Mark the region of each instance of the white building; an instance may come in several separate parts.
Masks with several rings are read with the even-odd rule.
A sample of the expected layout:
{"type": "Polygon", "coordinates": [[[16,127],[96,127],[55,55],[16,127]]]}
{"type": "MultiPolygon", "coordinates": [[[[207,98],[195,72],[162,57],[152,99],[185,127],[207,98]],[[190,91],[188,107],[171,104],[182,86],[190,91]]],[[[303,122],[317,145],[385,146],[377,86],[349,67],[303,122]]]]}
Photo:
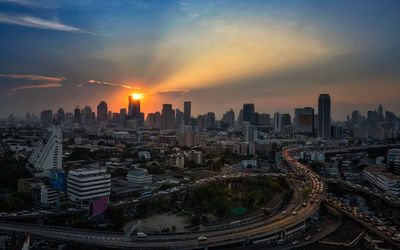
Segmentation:
{"type": "Polygon", "coordinates": [[[180,154],[174,154],[169,156],[168,155],[167,162],[168,166],[171,167],[180,168],[184,168],[184,156],[180,154]]]}
{"type": "Polygon", "coordinates": [[[52,133],[49,139],[45,143],[43,139],[37,144],[30,157],[27,161],[34,166],[35,171],[39,173],[39,175],[48,176],[50,169],[56,168],[57,169],[62,169],[62,133],[60,128],[52,128],[52,133]]]}
{"type": "Polygon", "coordinates": [[[52,205],[57,203],[57,195],[58,197],[57,191],[54,190],[47,186],[42,182],[40,181],[41,182],[37,182],[31,183],[31,189],[32,193],[37,194],[37,201],[41,203],[39,205],[48,207],[46,206],[52,205]]]}
{"type": "Polygon", "coordinates": [[[67,183],[67,191],[69,200],[78,203],[82,206],[86,206],[92,201],[102,197],[109,196],[111,191],[111,175],[103,168],[91,168],[85,169],[81,169],[71,170],[68,172],[67,183]]]}
{"type": "Polygon", "coordinates": [[[138,157],[141,158],[143,157],[145,160],[149,160],[151,157],[150,152],[146,151],[139,151],[138,153],[138,157]]]}
{"type": "Polygon", "coordinates": [[[129,182],[141,185],[145,184],[152,183],[152,177],[153,176],[149,175],[143,171],[139,170],[130,170],[127,175],[127,179],[129,182]]]}
{"type": "Polygon", "coordinates": [[[400,178],[390,173],[386,172],[386,171],[385,167],[379,168],[366,167],[363,171],[363,176],[367,181],[385,191],[387,195],[399,197],[400,195],[400,178]]]}

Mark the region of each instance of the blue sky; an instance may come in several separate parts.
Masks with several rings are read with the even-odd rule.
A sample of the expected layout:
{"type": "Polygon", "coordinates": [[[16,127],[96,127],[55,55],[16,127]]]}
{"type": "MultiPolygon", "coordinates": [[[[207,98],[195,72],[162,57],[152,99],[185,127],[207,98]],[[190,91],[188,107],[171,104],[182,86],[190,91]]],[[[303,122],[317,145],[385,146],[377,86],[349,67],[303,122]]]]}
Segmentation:
{"type": "Polygon", "coordinates": [[[105,100],[114,112],[126,106],[128,95],[138,91],[144,94],[142,107],[145,112],[160,110],[162,103],[171,103],[182,110],[183,101],[191,99],[194,114],[214,111],[219,115],[233,107],[237,112],[243,103],[254,102],[257,111],[272,113],[276,111],[293,113],[295,107],[316,106],[319,93],[330,93],[332,98],[333,117],[339,120],[356,108],[362,112],[373,109],[380,103],[387,109],[400,113],[399,83],[400,67],[400,17],[398,13],[400,1],[364,1],[358,0],[336,1],[284,1],[280,0],[212,1],[124,0],[104,1],[84,0],[80,1],[56,0],[0,0],[0,118],[12,113],[22,116],[27,112],[39,113],[43,109],[63,107],[68,112],[76,106],[90,105],[94,109],[100,101],[105,100]]]}

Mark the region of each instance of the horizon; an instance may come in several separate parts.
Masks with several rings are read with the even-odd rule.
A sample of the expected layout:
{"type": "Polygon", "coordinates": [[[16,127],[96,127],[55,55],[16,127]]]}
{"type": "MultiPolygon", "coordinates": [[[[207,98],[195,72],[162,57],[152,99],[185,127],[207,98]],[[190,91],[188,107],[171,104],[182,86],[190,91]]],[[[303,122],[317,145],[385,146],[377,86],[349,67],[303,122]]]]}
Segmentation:
{"type": "Polygon", "coordinates": [[[292,1],[285,3],[278,1],[194,1],[186,0],[172,1],[119,1],[89,0],[84,2],[62,1],[0,0],[0,52],[3,56],[0,60],[0,109],[0,117],[6,117],[11,113],[22,117],[28,112],[37,114],[46,109],[56,110],[60,107],[68,111],[77,106],[83,107],[88,105],[94,109],[100,101],[106,101],[110,109],[116,112],[127,106],[127,96],[136,91],[144,95],[142,111],[147,114],[161,109],[163,103],[170,103],[175,108],[182,108],[185,100],[192,101],[194,114],[213,112],[219,117],[231,108],[238,113],[243,103],[254,103],[257,112],[272,114],[276,112],[294,114],[294,108],[311,107],[316,108],[319,93],[329,93],[332,99],[332,119],[343,120],[355,109],[364,114],[382,104],[384,109],[400,114],[400,101],[398,97],[400,74],[400,33],[397,26],[400,21],[400,17],[396,11],[400,5],[399,1],[387,1],[383,4],[372,1],[338,1],[334,3],[317,1],[292,1]]]}

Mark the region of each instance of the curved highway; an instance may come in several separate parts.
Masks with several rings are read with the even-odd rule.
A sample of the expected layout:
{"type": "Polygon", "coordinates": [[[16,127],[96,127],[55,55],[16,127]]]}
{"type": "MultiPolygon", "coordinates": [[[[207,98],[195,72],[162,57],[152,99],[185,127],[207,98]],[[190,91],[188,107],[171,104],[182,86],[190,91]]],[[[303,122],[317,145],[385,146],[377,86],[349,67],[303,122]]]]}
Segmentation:
{"type": "Polygon", "coordinates": [[[126,238],[124,234],[118,233],[99,231],[73,229],[60,227],[44,226],[22,223],[0,222],[0,230],[12,232],[18,231],[23,232],[29,231],[34,238],[40,238],[64,242],[71,242],[86,245],[99,246],[113,248],[174,248],[178,249],[189,248],[202,248],[205,246],[220,246],[236,244],[251,244],[252,241],[270,238],[283,238],[291,232],[295,232],[304,228],[304,221],[319,208],[319,204],[323,198],[324,185],[317,175],[305,166],[296,161],[292,156],[302,148],[290,148],[284,150],[282,154],[284,159],[294,171],[300,174],[304,174],[309,181],[309,186],[312,190],[303,204],[302,190],[295,188],[294,201],[286,209],[286,214],[278,214],[260,221],[243,225],[239,225],[235,227],[205,232],[193,232],[162,234],[148,234],[146,238],[139,238],[132,236],[126,238]],[[207,241],[198,241],[199,236],[207,236],[207,241]],[[292,215],[293,211],[296,211],[297,215],[292,215]],[[315,200],[311,205],[310,200],[315,200]]]}

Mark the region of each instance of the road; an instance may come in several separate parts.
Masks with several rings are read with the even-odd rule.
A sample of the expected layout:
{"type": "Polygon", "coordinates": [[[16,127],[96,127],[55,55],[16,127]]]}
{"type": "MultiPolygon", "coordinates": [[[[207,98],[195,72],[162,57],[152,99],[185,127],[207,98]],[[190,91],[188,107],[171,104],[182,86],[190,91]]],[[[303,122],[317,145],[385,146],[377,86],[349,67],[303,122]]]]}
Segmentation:
{"type": "Polygon", "coordinates": [[[283,150],[283,157],[293,169],[300,173],[305,174],[310,181],[310,186],[314,193],[309,195],[306,200],[306,206],[303,208],[302,201],[303,199],[301,190],[296,187],[294,197],[295,203],[291,202],[286,209],[286,214],[278,214],[264,220],[231,228],[216,230],[205,232],[193,232],[162,234],[148,234],[146,238],[131,237],[126,239],[123,233],[117,233],[89,230],[83,230],[59,227],[44,226],[22,223],[0,222],[0,230],[4,231],[19,232],[24,232],[29,231],[33,237],[47,239],[51,239],[66,242],[72,242],[87,245],[114,248],[174,248],[178,249],[191,248],[200,248],[206,246],[226,245],[239,242],[244,242],[253,239],[260,239],[275,234],[279,235],[284,228],[291,228],[301,224],[319,208],[319,204],[323,198],[323,184],[316,174],[309,169],[292,158],[292,155],[301,149],[295,148],[283,150]],[[202,242],[197,241],[200,236],[206,236],[208,241],[202,242]],[[309,203],[313,194],[319,202],[309,203]],[[292,215],[293,210],[297,210],[297,215],[292,215]]]}

